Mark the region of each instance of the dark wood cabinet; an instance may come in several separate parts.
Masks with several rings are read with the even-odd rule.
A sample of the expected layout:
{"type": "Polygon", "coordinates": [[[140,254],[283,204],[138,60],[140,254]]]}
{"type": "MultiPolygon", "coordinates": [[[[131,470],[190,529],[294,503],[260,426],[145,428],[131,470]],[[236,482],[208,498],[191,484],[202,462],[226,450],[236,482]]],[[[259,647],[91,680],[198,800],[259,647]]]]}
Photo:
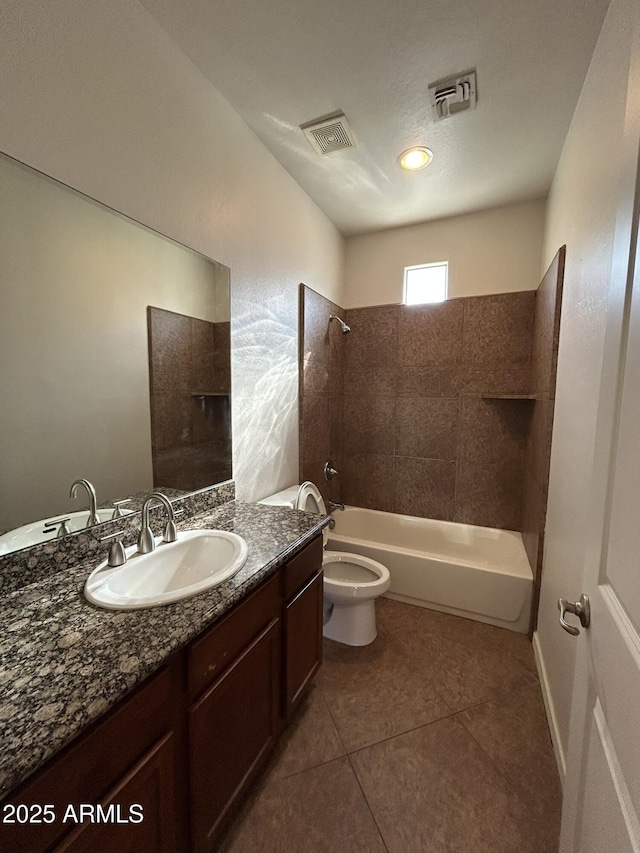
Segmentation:
{"type": "Polygon", "coordinates": [[[285,607],[285,666],[286,678],[285,711],[288,720],[301,699],[307,686],[320,667],[322,659],[323,580],[323,574],[320,570],[285,607]]]}
{"type": "MultiPolygon", "coordinates": [[[[157,744],[173,732],[175,721],[175,708],[172,704],[179,689],[179,673],[175,666],[166,666],[65,749],[63,753],[55,757],[34,777],[12,794],[2,806],[2,825],[0,829],[0,853],[30,853],[53,849],[79,827],[74,817],[81,803],[94,808],[103,802],[129,779],[135,767],[153,755],[157,744]],[[49,806],[48,814],[38,814],[38,807],[49,806]],[[25,807],[28,811],[28,820],[24,823],[25,807]],[[22,813],[13,814],[13,805],[22,813]],[[56,816],[52,822],[48,822],[50,814],[56,816]]],[[[175,801],[162,789],[168,808],[176,814],[175,801]]],[[[111,826],[118,836],[117,826],[111,826]]],[[[97,851],[103,847],[93,847],[97,851]]]]}
{"type": "Polygon", "coordinates": [[[280,686],[281,626],[279,619],[275,619],[242,653],[228,669],[189,711],[192,840],[194,853],[203,853],[210,850],[217,831],[232,807],[254,778],[274,745],[280,730],[280,686]]]}
{"type": "Polygon", "coordinates": [[[179,840],[175,783],[175,737],[170,733],[154,746],[114,788],[101,804],[100,813],[95,815],[101,822],[83,824],[55,848],[56,853],[137,853],[174,853],[183,848],[179,840]]]}
{"type": "Polygon", "coordinates": [[[322,568],[323,550],[322,536],[315,539],[286,564],[283,571],[284,623],[285,642],[284,647],[284,708],[285,718],[289,719],[301,699],[305,689],[321,665],[322,656],[323,582],[322,568]]]}
{"type": "Polygon", "coordinates": [[[238,802],[267,759],[293,709],[321,663],[322,621],[322,541],[317,537],[285,565],[169,661],[162,668],[4,800],[0,833],[0,853],[34,853],[51,850],[70,853],[126,853],[143,850],[147,853],[210,852],[238,802]],[[52,823],[6,822],[7,809],[48,804],[56,819],[52,823]],[[77,812],[85,804],[84,821],[63,820],[69,806],[77,812]]]}

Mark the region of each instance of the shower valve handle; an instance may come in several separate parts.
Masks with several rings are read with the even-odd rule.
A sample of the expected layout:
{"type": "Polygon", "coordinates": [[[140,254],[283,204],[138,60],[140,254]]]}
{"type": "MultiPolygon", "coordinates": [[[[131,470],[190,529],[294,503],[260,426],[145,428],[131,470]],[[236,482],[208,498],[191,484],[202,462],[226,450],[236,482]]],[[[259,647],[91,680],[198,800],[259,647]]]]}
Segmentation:
{"type": "Polygon", "coordinates": [[[324,466],[324,476],[327,481],[331,480],[333,477],[339,473],[333,466],[331,460],[328,460],[324,466]]]}

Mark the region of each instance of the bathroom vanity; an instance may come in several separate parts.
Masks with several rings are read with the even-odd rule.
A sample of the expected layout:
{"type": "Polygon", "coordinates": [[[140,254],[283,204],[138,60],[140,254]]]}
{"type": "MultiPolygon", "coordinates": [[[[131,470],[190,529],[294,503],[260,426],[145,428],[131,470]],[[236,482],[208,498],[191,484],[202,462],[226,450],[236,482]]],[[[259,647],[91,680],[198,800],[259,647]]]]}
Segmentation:
{"type": "MultiPolygon", "coordinates": [[[[200,520],[201,524],[233,527],[247,539],[251,554],[231,593],[228,585],[172,606],[127,614],[100,612],[73,595],[63,614],[80,633],[78,620],[87,617],[90,631],[101,624],[105,660],[96,659],[93,673],[87,672],[87,656],[80,652],[77,664],[87,679],[87,695],[102,678],[107,690],[115,660],[126,671],[131,656],[118,657],[111,644],[119,642],[127,628],[150,648],[158,646],[159,664],[106,712],[96,718],[44,764],[35,759],[34,740],[38,738],[38,720],[47,716],[47,707],[33,705],[25,711],[30,717],[23,725],[15,761],[22,783],[12,784],[1,805],[0,846],[2,853],[49,851],[134,851],[211,851],[237,805],[266,760],[321,663],[322,621],[322,520],[310,515],[231,502],[200,520]],[[191,638],[184,644],[176,639],[186,625],[191,638]]],[[[45,729],[54,739],[64,727],[71,731],[74,710],[84,691],[73,675],[77,662],[69,661],[69,673],[54,676],[72,693],[65,708],[55,707],[59,725],[45,729]]],[[[2,763],[14,760],[5,747],[17,738],[9,723],[2,763]]],[[[29,690],[16,675],[16,683],[25,696],[29,690]]],[[[58,625],[64,637],[70,623],[58,625]]],[[[37,671],[38,659],[29,664],[37,671]]],[[[64,652],[58,652],[64,669],[64,652]]]]}

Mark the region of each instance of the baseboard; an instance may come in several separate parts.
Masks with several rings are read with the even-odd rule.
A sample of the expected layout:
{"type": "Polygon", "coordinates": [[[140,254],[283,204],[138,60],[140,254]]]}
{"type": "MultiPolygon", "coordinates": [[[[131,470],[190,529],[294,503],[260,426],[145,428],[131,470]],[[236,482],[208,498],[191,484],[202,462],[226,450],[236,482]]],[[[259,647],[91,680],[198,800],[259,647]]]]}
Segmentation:
{"type": "Polygon", "coordinates": [[[543,656],[538,637],[538,632],[535,631],[532,638],[533,651],[541,686],[543,700],[549,727],[560,780],[563,787],[566,775],[566,760],[559,734],[557,719],[554,709],[546,670],[543,656]]]}

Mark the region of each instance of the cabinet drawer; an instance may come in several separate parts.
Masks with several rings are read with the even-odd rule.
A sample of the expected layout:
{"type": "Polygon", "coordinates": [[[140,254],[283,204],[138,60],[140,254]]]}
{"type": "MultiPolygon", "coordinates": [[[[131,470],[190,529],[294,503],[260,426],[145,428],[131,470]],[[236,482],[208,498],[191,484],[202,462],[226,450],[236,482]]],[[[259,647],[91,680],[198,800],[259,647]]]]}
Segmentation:
{"type": "Polygon", "coordinates": [[[189,694],[192,699],[198,696],[234,659],[265,626],[279,615],[281,603],[279,584],[279,577],[275,575],[244,600],[217,624],[191,646],[189,653],[189,694]]]}
{"type": "Polygon", "coordinates": [[[284,569],[284,590],[285,600],[289,600],[306,582],[318,572],[322,565],[323,548],[321,535],[319,535],[298,554],[287,563],[284,569]]]}

